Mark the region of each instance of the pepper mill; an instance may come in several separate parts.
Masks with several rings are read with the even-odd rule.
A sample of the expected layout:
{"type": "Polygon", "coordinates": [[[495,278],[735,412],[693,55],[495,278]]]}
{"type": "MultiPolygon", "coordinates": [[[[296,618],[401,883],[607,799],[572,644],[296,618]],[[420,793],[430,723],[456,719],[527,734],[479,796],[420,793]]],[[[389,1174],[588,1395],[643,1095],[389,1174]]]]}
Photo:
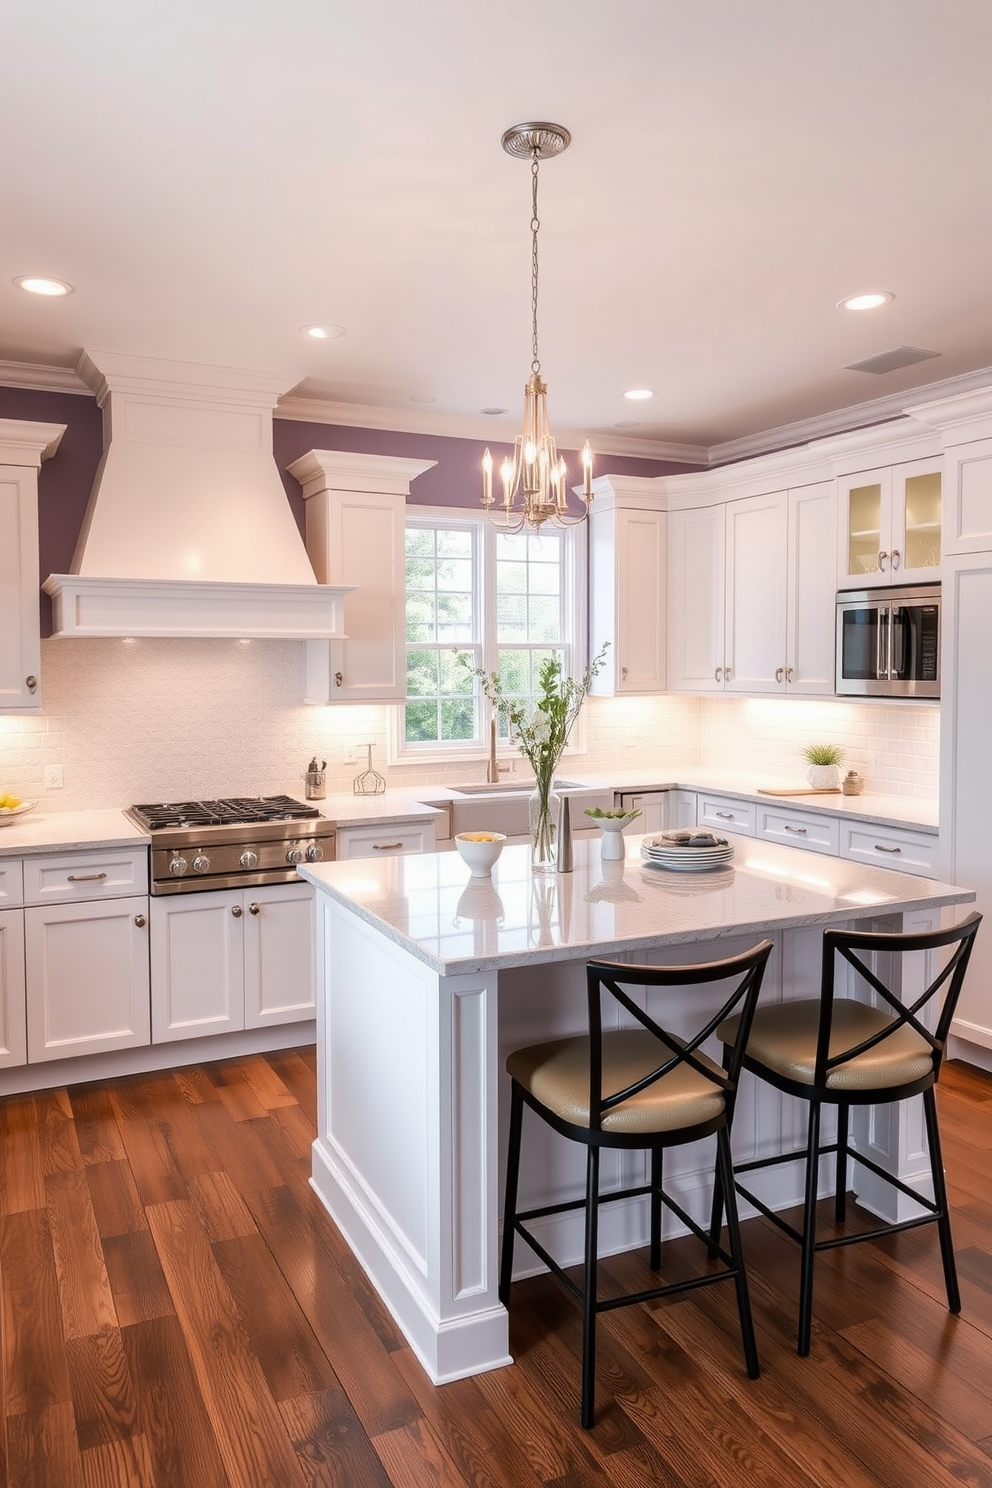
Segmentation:
{"type": "Polygon", "coordinates": [[[572,838],[570,815],[570,802],[567,794],[563,794],[560,799],[557,838],[557,844],[556,871],[562,873],[573,871],[573,861],[572,838]]]}

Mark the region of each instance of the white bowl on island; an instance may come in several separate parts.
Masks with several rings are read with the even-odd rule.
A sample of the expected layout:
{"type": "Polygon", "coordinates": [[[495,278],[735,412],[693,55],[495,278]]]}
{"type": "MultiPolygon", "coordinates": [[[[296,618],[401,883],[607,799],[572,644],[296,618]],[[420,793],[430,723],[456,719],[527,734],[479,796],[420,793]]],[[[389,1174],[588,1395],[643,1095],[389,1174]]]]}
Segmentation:
{"type": "Polygon", "coordinates": [[[455,845],[464,862],[468,865],[471,877],[488,877],[500,855],[506,838],[505,834],[479,831],[457,834],[455,838],[455,845]]]}

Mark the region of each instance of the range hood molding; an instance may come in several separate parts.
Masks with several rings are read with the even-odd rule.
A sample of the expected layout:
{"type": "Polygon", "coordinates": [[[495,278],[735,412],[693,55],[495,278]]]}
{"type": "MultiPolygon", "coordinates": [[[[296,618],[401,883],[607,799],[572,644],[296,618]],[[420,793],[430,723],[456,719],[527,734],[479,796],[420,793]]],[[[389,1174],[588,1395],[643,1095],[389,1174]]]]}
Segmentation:
{"type": "Polygon", "coordinates": [[[110,352],[86,351],[76,368],[103,408],[105,447],[69,574],[50,575],[42,587],[52,596],[55,637],[203,637],[344,639],[342,599],[349,589],[318,584],[272,453],[272,417],[283,383],[270,373],[165,361],[110,352]]]}

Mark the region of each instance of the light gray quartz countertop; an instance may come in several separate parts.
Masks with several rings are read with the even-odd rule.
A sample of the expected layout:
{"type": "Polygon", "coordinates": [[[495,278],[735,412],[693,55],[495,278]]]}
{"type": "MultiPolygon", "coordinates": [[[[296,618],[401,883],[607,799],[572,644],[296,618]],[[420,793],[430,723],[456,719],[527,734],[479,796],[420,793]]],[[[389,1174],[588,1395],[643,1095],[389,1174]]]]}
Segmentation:
{"type": "Polygon", "coordinates": [[[0,829],[0,856],[25,856],[46,853],[148,844],[150,836],[132,824],[119,809],[108,808],[88,811],[70,812],[46,812],[35,810],[8,819],[0,829]]]}
{"type": "Polygon", "coordinates": [[[809,853],[746,837],[728,836],[735,850],[732,866],[700,873],[665,870],[642,862],[639,836],[626,836],[626,860],[602,862],[598,838],[574,843],[574,871],[560,874],[531,874],[529,846],[506,847],[489,878],[473,878],[457,853],[414,855],[373,862],[368,859],[299,866],[301,875],[364,922],[439,973],[447,975],[622,953],[654,946],[711,941],[733,936],[761,936],[779,930],[846,922],[916,909],[973,902],[974,892],[857,862],[809,853]]]}

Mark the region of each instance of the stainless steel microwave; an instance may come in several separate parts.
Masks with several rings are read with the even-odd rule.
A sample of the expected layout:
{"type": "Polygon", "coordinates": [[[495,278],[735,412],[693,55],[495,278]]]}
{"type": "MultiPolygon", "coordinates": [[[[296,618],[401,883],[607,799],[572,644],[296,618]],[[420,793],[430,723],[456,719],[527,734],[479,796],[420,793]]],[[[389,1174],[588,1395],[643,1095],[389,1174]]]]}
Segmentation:
{"type": "Polygon", "coordinates": [[[836,642],[836,692],[841,695],[902,697],[931,700],[940,696],[940,584],[927,584],[919,586],[840,592],[837,597],[836,642]]]}

